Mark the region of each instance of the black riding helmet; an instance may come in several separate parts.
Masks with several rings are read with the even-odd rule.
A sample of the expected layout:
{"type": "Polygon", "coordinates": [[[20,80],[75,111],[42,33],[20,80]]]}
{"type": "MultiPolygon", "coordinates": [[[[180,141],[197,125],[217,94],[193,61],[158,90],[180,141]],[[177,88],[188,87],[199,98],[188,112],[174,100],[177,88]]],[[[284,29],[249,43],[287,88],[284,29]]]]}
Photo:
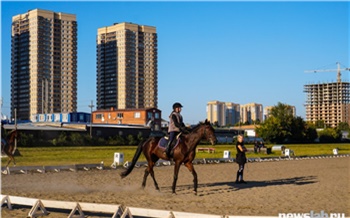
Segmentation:
{"type": "Polygon", "coordinates": [[[180,107],[180,108],[184,107],[180,104],[182,103],[177,102],[173,104],[173,109],[180,107]]]}

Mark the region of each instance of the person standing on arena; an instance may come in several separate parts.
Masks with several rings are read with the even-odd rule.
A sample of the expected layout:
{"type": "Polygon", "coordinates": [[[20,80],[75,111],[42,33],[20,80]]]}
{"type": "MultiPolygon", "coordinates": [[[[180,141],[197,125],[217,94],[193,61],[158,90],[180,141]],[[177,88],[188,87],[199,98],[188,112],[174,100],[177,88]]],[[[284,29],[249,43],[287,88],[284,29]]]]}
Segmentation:
{"type": "Polygon", "coordinates": [[[246,183],[243,179],[243,173],[245,164],[247,161],[247,159],[245,153],[247,150],[245,146],[244,145],[244,139],[243,135],[238,135],[236,146],[237,151],[236,158],[236,162],[239,166],[237,173],[236,182],[237,183],[246,183]]]}

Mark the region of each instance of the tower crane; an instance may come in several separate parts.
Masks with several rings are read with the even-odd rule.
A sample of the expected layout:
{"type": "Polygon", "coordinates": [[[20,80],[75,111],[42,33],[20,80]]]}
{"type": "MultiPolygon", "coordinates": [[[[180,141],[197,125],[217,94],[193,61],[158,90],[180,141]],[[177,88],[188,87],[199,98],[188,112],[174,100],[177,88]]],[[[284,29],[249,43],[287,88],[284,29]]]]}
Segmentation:
{"type": "Polygon", "coordinates": [[[341,70],[340,65],[340,63],[338,62],[336,62],[337,66],[338,66],[337,69],[327,69],[313,70],[309,70],[305,71],[305,73],[309,73],[324,72],[337,72],[337,82],[340,83],[341,81],[341,71],[350,71],[350,68],[342,68],[341,70]]]}

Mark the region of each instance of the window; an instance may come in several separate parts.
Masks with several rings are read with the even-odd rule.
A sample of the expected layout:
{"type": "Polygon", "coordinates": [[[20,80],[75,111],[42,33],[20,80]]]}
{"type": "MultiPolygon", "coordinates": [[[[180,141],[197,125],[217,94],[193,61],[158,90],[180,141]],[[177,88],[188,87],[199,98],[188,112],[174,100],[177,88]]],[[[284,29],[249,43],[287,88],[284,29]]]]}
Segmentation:
{"type": "Polygon", "coordinates": [[[95,117],[97,119],[102,119],[102,114],[96,114],[95,117]]]}
{"type": "Polygon", "coordinates": [[[141,116],[140,112],[135,112],[134,114],[134,118],[140,118],[141,116]]]}
{"type": "Polygon", "coordinates": [[[123,118],[123,113],[117,113],[117,117],[119,118],[123,118]]]}

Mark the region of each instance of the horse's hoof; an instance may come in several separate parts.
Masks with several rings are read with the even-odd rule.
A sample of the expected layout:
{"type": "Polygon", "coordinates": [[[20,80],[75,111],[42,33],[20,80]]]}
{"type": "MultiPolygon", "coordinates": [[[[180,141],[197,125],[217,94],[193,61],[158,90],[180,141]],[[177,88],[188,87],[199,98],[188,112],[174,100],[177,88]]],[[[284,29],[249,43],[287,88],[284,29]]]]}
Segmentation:
{"type": "Polygon", "coordinates": [[[194,195],[197,195],[197,191],[193,191],[194,195]]]}

